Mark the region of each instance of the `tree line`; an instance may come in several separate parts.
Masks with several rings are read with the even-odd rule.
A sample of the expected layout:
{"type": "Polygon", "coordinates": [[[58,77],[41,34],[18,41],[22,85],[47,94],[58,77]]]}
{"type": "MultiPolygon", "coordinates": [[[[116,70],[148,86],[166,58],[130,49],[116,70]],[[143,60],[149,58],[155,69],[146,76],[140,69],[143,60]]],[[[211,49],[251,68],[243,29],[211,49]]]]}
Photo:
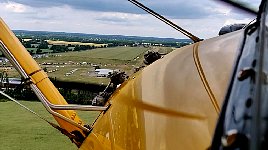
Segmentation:
{"type": "MultiPolygon", "coordinates": [[[[93,45],[70,45],[72,44],[64,45],[51,45],[44,39],[35,39],[24,41],[22,38],[18,37],[23,46],[27,49],[31,48],[35,48],[37,50],[28,50],[30,54],[42,54],[47,52],[43,52],[43,49],[46,49],[51,50],[51,53],[58,53],[72,51],[80,51],[93,49],[97,48],[93,45]]],[[[101,45],[100,48],[107,47],[102,45],[101,45]]],[[[107,45],[110,47],[113,45],[107,45]]]]}

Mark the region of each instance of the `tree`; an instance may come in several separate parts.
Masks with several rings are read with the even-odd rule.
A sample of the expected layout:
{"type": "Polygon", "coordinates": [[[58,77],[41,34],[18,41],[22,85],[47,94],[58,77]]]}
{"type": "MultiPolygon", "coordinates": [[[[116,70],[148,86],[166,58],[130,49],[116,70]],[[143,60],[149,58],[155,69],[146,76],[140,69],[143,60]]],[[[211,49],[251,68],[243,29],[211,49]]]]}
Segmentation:
{"type": "Polygon", "coordinates": [[[42,54],[42,51],[39,47],[36,52],[36,54],[42,54]]]}
{"type": "Polygon", "coordinates": [[[27,42],[24,42],[23,45],[25,48],[31,48],[31,44],[28,40],[27,42]]]}
{"type": "Polygon", "coordinates": [[[41,49],[48,49],[48,43],[45,41],[43,39],[38,47],[41,49]]]}
{"type": "Polygon", "coordinates": [[[34,50],[30,50],[29,52],[31,56],[32,55],[34,54],[34,50]]]}
{"type": "Polygon", "coordinates": [[[58,45],[54,45],[49,49],[53,50],[53,53],[56,53],[68,51],[68,48],[66,46],[58,45]]]}
{"type": "Polygon", "coordinates": [[[79,51],[80,49],[79,45],[76,45],[74,49],[74,51],[79,51]]]}

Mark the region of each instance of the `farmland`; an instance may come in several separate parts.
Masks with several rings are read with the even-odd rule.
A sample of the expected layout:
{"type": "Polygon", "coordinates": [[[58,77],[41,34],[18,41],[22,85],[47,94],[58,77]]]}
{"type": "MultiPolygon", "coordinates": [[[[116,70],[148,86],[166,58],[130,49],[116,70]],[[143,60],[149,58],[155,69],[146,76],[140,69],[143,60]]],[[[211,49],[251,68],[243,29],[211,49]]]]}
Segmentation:
{"type": "MultiPolygon", "coordinates": [[[[41,120],[37,117],[20,107],[14,103],[9,101],[7,102],[0,102],[0,112],[1,116],[0,127],[0,140],[1,142],[0,149],[7,150],[35,150],[37,149],[44,150],[48,149],[53,150],[63,149],[66,150],[77,149],[75,145],[71,143],[69,139],[63,135],[58,131],[49,125],[45,121],[41,120]]],[[[22,101],[22,103],[35,111],[42,116],[51,121],[54,122],[54,119],[48,114],[40,102],[32,102],[22,101]]],[[[98,114],[98,112],[79,112],[80,117],[85,121],[90,124],[94,121],[98,114]]]]}
{"type": "MultiPolygon", "coordinates": [[[[68,81],[85,82],[89,83],[106,84],[110,81],[106,78],[97,78],[94,76],[90,76],[89,73],[90,72],[94,73],[94,64],[101,68],[114,69],[119,69],[125,71],[130,76],[133,72],[133,68],[142,65],[143,55],[148,49],[143,47],[115,47],[113,48],[99,48],[92,50],[80,51],[61,53],[46,54],[47,57],[37,58],[36,57],[36,61],[40,64],[43,69],[46,68],[49,77],[56,78],[60,80],[68,81]],[[66,73],[73,71],[71,70],[76,70],[70,75],[66,76],[66,73]]],[[[7,72],[10,77],[14,77],[18,76],[15,69],[8,69],[7,72]]]]}
{"type": "MultiPolygon", "coordinates": [[[[81,51],[77,51],[65,53],[57,53],[56,55],[60,55],[61,57],[56,59],[58,60],[56,61],[63,62],[71,61],[74,62],[89,62],[99,64],[103,64],[107,63],[114,64],[120,64],[123,62],[127,63],[128,62],[134,64],[137,62],[135,58],[140,56],[142,57],[144,53],[148,50],[147,48],[139,47],[115,47],[113,48],[100,48],[92,50],[81,51]]],[[[41,59],[36,60],[40,62],[46,61],[47,62],[55,62],[55,58],[51,57],[47,58],[41,59]]],[[[51,54],[51,56],[52,56],[56,54],[51,54]]]]}
{"type": "MultiPolygon", "coordinates": [[[[134,68],[139,67],[143,65],[143,56],[146,51],[150,50],[157,51],[163,54],[171,52],[174,48],[166,47],[147,47],[149,48],[141,47],[131,47],[119,46],[121,47],[104,48],[100,48],[82,51],[76,51],[60,53],[43,54],[43,56],[36,58],[36,60],[42,68],[46,70],[49,77],[54,78],[58,80],[90,83],[103,84],[107,84],[110,80],[107,78],[102,78],[94,76],[94,72],[95,70],[94,66],[98,66],[103,69],[118,69],[127,73],[128,76],[134,73],[134,68]]],[[[18,77],[19,75],[13,67],[0,67],[2,71],[5,69],[9,77],[18,77]]]]}
{"type": "Polygon", "coordinates": [[[147,50],[146,48],[142,48],[120,47],[114,48],[102,48],[91,50],[75,52],[62,53],[58,53],[56,58],[52,57],[37,59],[38,62],[42,64],[43,62],[50,63],[61,62],[67,65],[43,65],[43,67],[47,67],[48,71],[58,66],[58,71],[52,73],[48,73],[49,76],[55,78],[62,80],[82,82],[87,82],[101,84],[103,83],[106,84],[108,83],[109,79],[105,78],[98,78],[89,76],[89,72],[94,72],[94,65],[98,65],[101,68],[118,69],[126,71],[129,75],[133,73],[133,66],[142,64],[142,56],[147,50]],[[77,69],[72,75],[68,76],[63,75],[68,72],[75,69],[77,69]],[[86,64],[79,64],[82,62],[86,62],[86,64]],[[139,57],[139,59],[135,58],[139,57]]]}
{"type": "Polygon", "coordinates": [[[66,45],[64,46],[73,45],[80,45],[78,46],[82,45],[85,45],[99,47],[105,47],[109,44],[103,44],[89,43],[75,42],[60,41],[46,40],[48,43],[48,44],[55,45],[66,45]]]}
{"type": "MultiPolygon", "coordinates": [[[[76,52],[72,52],[64,54],[62,55],[70,58],[73,57],[78,58],[81,60],[85,60],[89,61],[92,59],[97,59],[116,60],[130,61],[134,60],[137,56],[139,56],[144,53],[147,49],[142,47],[117,47],[113,48],[106,48],[98,49],[87,51],[76,52]]],[[[99,63],[101,63],[100,61],[99,63]]]]}

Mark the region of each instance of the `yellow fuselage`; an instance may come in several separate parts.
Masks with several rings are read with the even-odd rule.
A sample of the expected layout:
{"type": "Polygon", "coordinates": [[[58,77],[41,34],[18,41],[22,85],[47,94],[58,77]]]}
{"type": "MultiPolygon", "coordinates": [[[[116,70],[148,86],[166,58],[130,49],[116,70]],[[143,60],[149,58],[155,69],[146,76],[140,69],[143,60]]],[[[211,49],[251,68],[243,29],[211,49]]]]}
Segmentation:
{"type": "Polygon", "coordinates": [[[115,92],[110,99],[111,106],[108,111],[100,115],[94,124],[93,130],[81,147],[80,149],[134,149],[136,150],[141,149],[156,150],[160,149],[175,150],[181,149],[184,150],[203,150],[209,147],[219,113],[220,108],[228,85],[234,62],[242,40],[243,31],[240,31],[210,39],[181,48],[176,50],[134,75],[115,92]]]}

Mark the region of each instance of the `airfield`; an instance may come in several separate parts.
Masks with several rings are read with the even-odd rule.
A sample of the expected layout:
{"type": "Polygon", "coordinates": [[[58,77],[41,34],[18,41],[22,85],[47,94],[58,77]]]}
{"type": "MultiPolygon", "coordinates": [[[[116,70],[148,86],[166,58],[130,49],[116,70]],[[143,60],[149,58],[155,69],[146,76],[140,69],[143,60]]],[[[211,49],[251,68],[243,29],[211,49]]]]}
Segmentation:
{"type": "MultiPolygon", "coordinates": [[[[160,52],[158,53],[166,54],[170,52],[175,49],[168,47],[129,47],[119,46],[121,47],[103,48],[99,48],[91,50],[79,51],[68,52],[62,53],[48,53],[40,55],[35,56],[35,59],[39,64],[47,73],[49,77],[54,78],[58,80],[65,81],[70,81],[87,83],[106,84],[109,82],[109,78],[102,78],[92,75],[97,66],[103,69],[110,69],[114,70],[117,69],[126,72],[127,75],[132,75],[137,67],[141,67],[143,65],[143,56],[147,50],[152,50],[160,52]]],[[[0,71],[5,71],[8,75],[8,77],[19,77],[19,75],[15,69],[8,63],[4,65],[0,62],[0,71]]]]}

